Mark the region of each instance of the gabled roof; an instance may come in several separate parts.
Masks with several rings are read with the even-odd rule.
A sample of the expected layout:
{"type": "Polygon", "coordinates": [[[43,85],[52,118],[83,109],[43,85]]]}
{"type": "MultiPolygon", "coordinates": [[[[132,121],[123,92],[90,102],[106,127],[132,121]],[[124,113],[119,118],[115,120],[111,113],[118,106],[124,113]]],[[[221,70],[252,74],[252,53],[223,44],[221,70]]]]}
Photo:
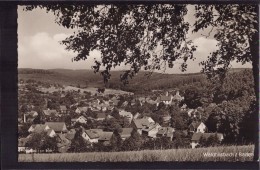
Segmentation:
{"type": "Polygon", "coordinates": [[[66,128],[65,122],[46,122],[45,125],[47,125],[56,132],[60,132],[65,131],[67,130],[63,130],[64,125],[66,128]]]}
{"type": "Polygon", "coordinates": [[[27,112],[26,116],[31,117],[37,116],[39,114],[35,111],[29,111],[31,112],[27,112]]]}
{"type": "Polygon", "coordinates": [[[136,119],[133,121],[135,125],[137,128],[137,129],[141,129],[151,123],[149,121],[147,118],[143,118],[141,119],[136,119]]]}
{"type": "Polygon", "coordinates": [[[97,118],[106,118],[106,114],[104,113],[97,113],[97,118]]]}
{"type": "Polygon", "coordinates": [[[192,122],[189,126],[189,128],[196,128],[194,129],[198,128],[198,126],[203,122],[192,122]]]}
{"type": "MultiPolygon", "coordinates": [[[[54,129],[48,129],[47,132],[48,137],[49,136],[53,130],[54,129]]],[[[54,131],[54,133],[55,133],[55,132],[54,131]]]]}
{"type": "Polygon", "coordinates": [[[145,125],[142,129],[142,131],[144,131],[148,132],[152,130],[158,126],[160,126],[158,123],[152,122],[150,123],[146,126],[145,125]]]}
{"type": "Polygon", "coordinates": [[[102,132],[100,131],[98,131],[91,129],[87,130],[85,130],[85,132],[89,137],[91,139],[99,139],[101,134],[102,134],[103,130],[102,132]]]}
{"type": "Polygon", "coordinates": [[[159,129],[157,134],[164,135],[166,134],[167,136],[172,135],[173,135],[174,129],[175,128],[169,127],[163,127],[159,128],[159,129]]]}
{"type": "Polygon", "coordinates": [[[78,117],[76,120],[81,119],[87,120],[87,118],[83,116],[78,117]]]}
{"type": "Polygon", "coordinates": [[[122,128],[122,132],[120,134],[121,138],[126,138],[130,137],[133,130],[133,128],[122,128]]]}
{"type": "Polygon", "coordinates": [[[132,117],[133,116],[131,112],[128,112],[124,110],[120,110],[119,112],[119,116],[120,115],[124,117],[132,117]]]}
{"type": "Polygon", "coordinates": [[[161,96],[160,99],[160,101],[171,101],[171,96],[161,96]]]}
{"type": "Polygon", "coordinates": [[[223,136],[224,135],[220,133],[204,133],[198,132],[200,133],[194,133],[191,140],[194,141],[199,141],[201,137],[203,137],[207,139],[211,136],[215,135],[216,134],[217,134],[217,136],[221,141],[221,139],[223,136]]]}
{"type": "Polygon", "coordinates": [[[112,138],[113,132],[103,132],[100,136],[99,140],[104,141],[108,141],[112,138]]]}
{"type": "Polygon", "coordinates": [[[81,112],[86,112],[88,109],[88,107],[78,107],[77,109],[81,112]]]}
{"type": "Polygon", "coordinates": [[[60,110],[66,111],[67,109],[68,108],[64,105],[62,105],[61,107],[60,105],[60,110]]]}
{"type": "Polygon", "coordinates": [[[56,110],[43,110],[43,113],[48,116],[52,114],[58,114],[56,110]]]}
{"type": "Polygon", "coordinates": [[[39,124],[35,124],[37,125],[33,125],[34,128],[33,132],[36,133],[40,133],[44,131],[47,126],[48,125],[39,124]]]}

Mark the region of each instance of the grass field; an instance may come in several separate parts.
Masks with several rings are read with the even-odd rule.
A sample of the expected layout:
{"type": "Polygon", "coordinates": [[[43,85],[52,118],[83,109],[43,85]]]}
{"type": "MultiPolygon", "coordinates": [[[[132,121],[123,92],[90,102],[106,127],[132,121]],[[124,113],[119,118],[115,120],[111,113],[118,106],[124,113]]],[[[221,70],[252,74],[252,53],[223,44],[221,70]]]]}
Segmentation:
{"type": "Polygon", "coordinates": [[[231,162],[236,161],[253,161],[253,152],[254,148],[253,144],[248,146],[231,146],[211,147],[207,148],[187,149],[181,149],[159,150],[149,150],[139,151],[117,152],[103,152],[81,153],[67,153],[43,154],[19,154],[18,161],[21,162],[142,162],[165,161],[227,161],[231,162]]]}

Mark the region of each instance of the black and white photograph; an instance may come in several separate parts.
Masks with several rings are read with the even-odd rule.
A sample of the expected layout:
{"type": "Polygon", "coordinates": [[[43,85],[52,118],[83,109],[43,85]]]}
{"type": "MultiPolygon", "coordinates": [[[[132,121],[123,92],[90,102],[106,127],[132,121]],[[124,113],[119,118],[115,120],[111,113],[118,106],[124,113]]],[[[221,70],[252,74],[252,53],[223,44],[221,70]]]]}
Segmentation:
{"type": "Polygon", "coordinates": [[[18,162],[212,162],[245,162],[258,160],[258,92],[259,60],[258,56],[259,44],[259,7],[255,4],[195,4],[153,3],[149,4],[133,3],[74,4],[50,3],[51,4],[17,5],[18,69],[18,132],[17,141],[18,162]]]}

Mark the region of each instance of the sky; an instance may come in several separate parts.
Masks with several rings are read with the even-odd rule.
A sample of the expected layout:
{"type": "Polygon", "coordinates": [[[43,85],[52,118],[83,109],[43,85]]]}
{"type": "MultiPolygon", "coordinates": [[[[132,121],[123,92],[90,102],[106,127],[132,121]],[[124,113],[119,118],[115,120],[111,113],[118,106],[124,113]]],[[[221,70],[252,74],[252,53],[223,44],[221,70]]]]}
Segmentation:
{"type": "MultiPolygon", "coordinates": [[[[75,31],[75,30],[62,27],[55,23],[55,16],[51,13],[46,13],[46,11],[41,9],[36,9],[32,11],[24,11],[22,6],[18,6],[18,68],[26,68],[49,69],[63,68],[66,69],[91,69],[94,63],[94,58],[100,58],[100,52],[95,50],[95,51],[90,52],[90,56],[87,60],[83,61],[72,62],[72,58],[76,56],[76,54],[70,51],[65,50],[65,46],[59,43],[75,31]]],[[[188,67],[186,73],[199,72],[201,69],[200,62],[206,59],[210,52],[216,50],[217,41],[211,36],[208,38],[202,35],[206,35],[210,31],[207,28],[204,32],[192,33],[190,30],[187,37],[193,41],[194,45],[198,46],[196,51],[194,55],[196,59],[193,61],[187,61],[188,67]]],[[[188,8],[188,13],[185,18],[185,20],[192,24],[194,22],[194,18],[193,14],[194,8],[190,5],[188,8]]],[[[168,68],[164,71],[169,74],[176,73],[182,73],[177,63],[172,69],[168,68]]],[[[249,63],[243,65],[240,63],[232,62],[232,68],[251,68],[251,64],[249,63]]],[[[121,70],[126,68],[123,64],[114,70],[121,70]]]]}

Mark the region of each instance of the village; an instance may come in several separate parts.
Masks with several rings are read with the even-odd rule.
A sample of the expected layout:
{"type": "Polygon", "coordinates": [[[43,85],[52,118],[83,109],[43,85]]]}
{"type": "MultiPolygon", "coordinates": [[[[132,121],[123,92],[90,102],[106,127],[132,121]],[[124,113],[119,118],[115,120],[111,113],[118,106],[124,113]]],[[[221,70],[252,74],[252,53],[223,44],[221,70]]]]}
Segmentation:
{"type": "MultiPolygon", "coordinates": [[[[126,140],[137,135],[140,137],[143,146],[137,149],[143,148],[151,142],[157,143],[159,139],[164,138],[169,143],[175,143],[175,147],[195,148],[201,146],[200,142],[209,139],[209,140],[216,139],[219,145],[223,139],[223,134],[214,132],[210,133],[201,118],[200,111],[204,108],[189,109],[185,103],[180,106],[180,104],[184,99],[178,90],[168,91],[153,91],[152,95],[140,96],[130,93],[121,94],[123,93],[106,94],[104,89],[98,89],[92,92],[87,92],[82,89],[65,88],[60,86],[51,85],[33,81],[26,81],[21,80],[18,85],[19,89],[19,97],[24,99],[27,94],[28,99],[36,98],[36,100],[42,99],[37,106],[32,105],[23,101],[19,101],[18,134],[18,153],[24,153],[47,152],[74,152],[81,151],[78,147],[85,147],[88,151],[95,147],[104,148],[111,148],[115,143],[115,139],[118,141],[117,135],[122,145],[126,145],[124,150],[133,150],[126,140]],[[180,113],[185,115],[189,120],[188,126],[178,127],[178,121],[174,123],[174,116],[164,111],[173,106],[179,109],[180,113]],[[78,140],[85,141],[75,146],[76,135],[78,140]],[[39,141],[43,143],[41,149],[37,139],[38,134],[39,141]],[[50,144],[50,140],[55,138],[54,143],[50,144]],[[54,90],[48,93],[48,89],[54,90]],[[180,145],[173,141],[179,141],[180,145]],[[28,96],[30,94],[39,96],[28,96]],[[186,141],[186,143],[182,139],[186,141]]],[[[165,148],[161,144],[161,149],[165,148]]],[[[36,102],[35,100],[30,103],[36,102]]],[[[173,147],[172,145],[167,147],[173,147]]]]}

